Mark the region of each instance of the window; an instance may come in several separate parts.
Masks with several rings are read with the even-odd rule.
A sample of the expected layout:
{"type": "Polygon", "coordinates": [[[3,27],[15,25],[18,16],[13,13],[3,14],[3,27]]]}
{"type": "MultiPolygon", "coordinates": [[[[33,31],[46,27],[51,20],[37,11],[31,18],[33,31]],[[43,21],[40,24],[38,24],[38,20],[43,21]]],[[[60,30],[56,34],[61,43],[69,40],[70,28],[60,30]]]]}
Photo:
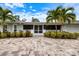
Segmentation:
{"type": "Polygon", "coordinates": [[[44,29],[49,30],[56,30],[55,26],[57,26],[57,30],[60,30],[61,29],[61,25],[44,25],[44,29]]]}
{"type": "Polygon", "coordinates": [[[61,29],[61,25],[57,25],[57,30],[60,30],[61,29]]]}
{"type": "Polygon", "coordinates": [[[23,29],[26,29],[24,30],[29,29],[33,29],[33,25],[23,25],[23,29]]]}
{"type": "Polygon", "coordinates": [[[17,26],[15,24],[14,26],[14,32],[18,31],[17,30],[17,26]]]}
{"type": "Polygon", "coordinates": [[[4,25],[3,28],[3,32],[7,32],[7,25],[4,25]]]}

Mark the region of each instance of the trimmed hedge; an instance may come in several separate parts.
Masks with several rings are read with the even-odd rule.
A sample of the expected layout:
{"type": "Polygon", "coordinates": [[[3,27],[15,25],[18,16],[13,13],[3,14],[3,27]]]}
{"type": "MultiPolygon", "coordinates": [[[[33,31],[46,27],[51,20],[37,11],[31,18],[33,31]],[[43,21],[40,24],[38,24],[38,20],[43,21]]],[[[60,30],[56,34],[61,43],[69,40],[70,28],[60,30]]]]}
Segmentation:
{"type": "Polygon", "coordinates": [[[31,32],[29,31],[25,31],[27,32],[0,32],[0,38],[5,38],[18,37],[32,37],[33,36],[31,32]]]}
{"type": "Polygon", "coordinates": [[[8,36],[7,33],[5,33],[1,32],[0,34],[0,38],[6,38],[8,36]]]}
{"type": "Polygon", "coordinates": [[[44,36],[48,37],[51,36],[51,32],[50,31],[45,33],[44,32],[44,36]]]}
{"type": "Polygon", "coordinates": [[[48,32],[50,31],[44,33],[44,35],[45,37],[54,38],[67,39],[77,39],[79,35],[79,33],[75,33],[63,32],[56,32],[58,33],[54,32],[48,32]]]}

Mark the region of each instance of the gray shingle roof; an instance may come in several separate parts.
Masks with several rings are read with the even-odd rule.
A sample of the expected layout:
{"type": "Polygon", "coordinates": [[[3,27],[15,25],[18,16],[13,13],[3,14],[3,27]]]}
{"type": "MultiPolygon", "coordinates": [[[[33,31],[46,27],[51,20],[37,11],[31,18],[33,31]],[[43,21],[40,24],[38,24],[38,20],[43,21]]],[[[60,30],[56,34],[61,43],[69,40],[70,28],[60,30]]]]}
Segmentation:
{"type": "MultiPolygon", "coordinates": [[[[34,25],[67,25],[67,23],[63,24],[59,23],[52,23],[40,22],[29,22],[19,21],[15,21],[17,22],[12,22],[9,24],[21,24],[34,25]]],[[[79,24],[79,21],[75,21],[77,22],[71,23],[72,24],[79,24]]]]}

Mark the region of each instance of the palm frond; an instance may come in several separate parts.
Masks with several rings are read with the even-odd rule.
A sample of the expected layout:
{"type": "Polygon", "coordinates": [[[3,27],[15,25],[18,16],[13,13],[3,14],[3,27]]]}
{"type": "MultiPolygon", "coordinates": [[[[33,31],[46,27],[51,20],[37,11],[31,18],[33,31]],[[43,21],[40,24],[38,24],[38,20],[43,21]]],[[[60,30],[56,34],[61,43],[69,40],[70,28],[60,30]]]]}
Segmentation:
{"type": "Polygon", "coordinates": [[[74,10],[74,8],[73,7],[69,7],[68,9],[67,7],[65,12],[71,11],[72,13],[74,10]]]}
{"type": "Polygon", "coordinates": [[[4,14],[7,15],[11,13],[12,15],[12,11],[8,9],[3,9],[4,14]]]}

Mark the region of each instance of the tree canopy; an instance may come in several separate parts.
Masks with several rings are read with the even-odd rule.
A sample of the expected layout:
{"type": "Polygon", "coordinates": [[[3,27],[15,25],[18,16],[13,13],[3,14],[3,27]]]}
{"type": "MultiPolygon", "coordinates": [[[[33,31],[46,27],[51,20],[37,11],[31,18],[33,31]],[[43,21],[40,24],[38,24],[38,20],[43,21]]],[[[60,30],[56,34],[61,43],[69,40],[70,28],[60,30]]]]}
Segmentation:
{"type": "Polygon", "coordinates": [[[55,23],[53,22],[58,23],[72,23],[76,21],[76,16],[74,12],[74,8],[73,7],[63,8],[62,6],[58,6],[57,8],[53,10],[49,10],[47,14],[49,16],[46,17],[46,21],[49,22],[55,23]]]}

